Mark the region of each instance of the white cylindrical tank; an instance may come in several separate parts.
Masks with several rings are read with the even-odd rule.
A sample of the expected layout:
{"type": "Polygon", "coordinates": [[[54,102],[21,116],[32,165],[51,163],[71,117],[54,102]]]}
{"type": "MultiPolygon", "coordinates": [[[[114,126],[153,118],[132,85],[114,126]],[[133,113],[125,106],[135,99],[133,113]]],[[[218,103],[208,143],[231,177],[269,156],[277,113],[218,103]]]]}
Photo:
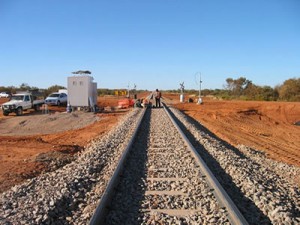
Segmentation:
{"type": "Polygon", "coordinates": [[[183,104],[184,100],[184,95],[182,93],[180,96],[180,102],[182,102],[183,104]]]}
{"type": "Polygon", "coordinates": [[[203,103],[202,98],[199,98],[197,104],[202,104],[203,103]]]}

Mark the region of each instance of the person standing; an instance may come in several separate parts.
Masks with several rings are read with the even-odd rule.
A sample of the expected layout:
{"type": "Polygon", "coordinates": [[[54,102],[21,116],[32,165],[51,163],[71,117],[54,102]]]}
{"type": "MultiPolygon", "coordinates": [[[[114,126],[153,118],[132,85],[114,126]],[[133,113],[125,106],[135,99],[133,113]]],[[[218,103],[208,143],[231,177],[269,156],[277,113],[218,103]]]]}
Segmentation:
{"type": "Polygon", "coordinates": [[[156,108],[161,107],[160,98],[161,100],[161,93],[157,88],[154,94],[156,104],[156,108]]]}

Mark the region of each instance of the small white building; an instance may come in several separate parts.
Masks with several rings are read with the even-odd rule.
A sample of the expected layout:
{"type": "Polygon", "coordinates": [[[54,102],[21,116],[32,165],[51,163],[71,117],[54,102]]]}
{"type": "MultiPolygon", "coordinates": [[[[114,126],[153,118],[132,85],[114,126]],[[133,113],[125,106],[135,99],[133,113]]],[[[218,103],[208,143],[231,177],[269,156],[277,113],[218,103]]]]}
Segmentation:
{"type": "Polygon", "coordinates": [[[86,75],[74,75],[76,76],[68,77],[68,104],[69,104],[73,107],[93,107],[98,104],[97,103],[97,83],[93,82],[94,78],[90,76],[86,75]]]}

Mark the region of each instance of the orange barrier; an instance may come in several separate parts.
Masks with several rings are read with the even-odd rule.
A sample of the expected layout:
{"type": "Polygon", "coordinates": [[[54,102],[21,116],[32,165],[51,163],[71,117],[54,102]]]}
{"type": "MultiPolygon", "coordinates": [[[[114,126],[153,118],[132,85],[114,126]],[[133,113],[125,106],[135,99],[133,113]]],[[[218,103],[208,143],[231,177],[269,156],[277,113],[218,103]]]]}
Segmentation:
{"type": "Polygon", "coordinates": [[[118,107],[121,108],[126,108],[133,107],[134,105],[134,100],[132,99],[125,98],[127,99],[122,99],[118,101],[118,107]]]}

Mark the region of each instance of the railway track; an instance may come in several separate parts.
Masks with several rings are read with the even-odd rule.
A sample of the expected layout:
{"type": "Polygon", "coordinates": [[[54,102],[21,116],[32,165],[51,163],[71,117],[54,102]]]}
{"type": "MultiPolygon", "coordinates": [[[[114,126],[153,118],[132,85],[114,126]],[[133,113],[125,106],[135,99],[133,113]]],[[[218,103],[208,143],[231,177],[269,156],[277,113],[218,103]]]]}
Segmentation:
{"type": "Polygon", "coordinates": [[[127,148],[91,220],[90,224],[209,224],[248,224],[237,208],[224,190],[209,170],[203,161],[191,145],[171,116],[165,108],[157,108],[147,110],[142,121],[137,129],[136,135],[127,148]]]}
{"type": "Polygon", "coordinates": [[[293,167],[267,159],[262,153],[243,145],[238,149],[229,145],[215,136],[199,123],[170,106],[170,112],[177,125],[173,125],[169,117],[162,108],[147,110],[136,108],[124,116],[115,127],[106,134],[95,139],[70,163],[62,166],[60,162],[50,162],[53,167],[53,171],[40,175],[12,188],[8,191],[0,194],[0,224],[10,225],[15,224],[53,224],[62,225],[111,224],[246,224],[265,225],[274,224],[279,225],[284,224],[291,225],[300,223],[300,194],[299,187],[293,183],[293,177],[300,173],[299,168],[293,167]],[[210,177],[210,173],[197,157],[200,155],[247,220],[243,219],[215,179],[210,177]],[[178,124],[183,133],[188,137],[183,137],[177,130],[178,124]],[[189,142],[195,146],[194,151],[189,142]]]}

